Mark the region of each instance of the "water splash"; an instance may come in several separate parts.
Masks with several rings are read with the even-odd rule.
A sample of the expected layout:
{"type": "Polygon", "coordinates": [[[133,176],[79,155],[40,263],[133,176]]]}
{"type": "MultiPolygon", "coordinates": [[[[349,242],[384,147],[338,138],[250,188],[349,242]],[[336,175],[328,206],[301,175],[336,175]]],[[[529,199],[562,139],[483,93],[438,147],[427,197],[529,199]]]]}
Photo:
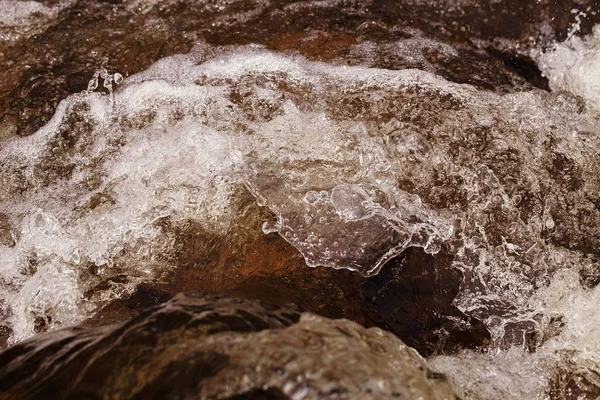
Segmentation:
{"type": "Polygon", "coordinates": [[[190,55],[166,57],[142,73],[129,77],[109,97],[97,92],[81,92],[62,101],[52,121],[31,137],[6,140],[0,152],[0,210],[10,221],[14,247],[0,246],[6,305],[24,304],[9,310],[14,342],[33,334],[38,311],[47,324],[68,324],[114,298],[131,292],[139,282],[150,280],[175,267],[172,262],[173,240],[160,226],[165,217],[174,221],[193,220],[214,235],[225,235],[240,222],[231,211],[235,185],[245,184],[260,203],[275,213],[276,221],[265,226],[266,231],[276,230],[304,256],[308,264],[352,269],[368,275],[407,246],[419,246],[431,253],[444,252],[465,277],[455,304],[468,315],[481,319],[493,335],[492,351],[502,355],[512,347],[542,349],[556,331],[556,321],[564,320],[571,330],[579,323],[547,296],[566,274],[573,277],[594,264],[589,256],[598,245],[600,218],[598,210],[598,125],[591,101],[567,93],[534,91],[502,95],[447,81],[433,74],[416,70],[394,71],[361,67],[334,66],[271,52],[257,46],[218,48],[200,44],[190,55]],[[30,290],[46,271],[65,276],[64,303],[54,304],[49,293],[30,290]],[[81,296],[98,286],[91,297],[81,296]]]}

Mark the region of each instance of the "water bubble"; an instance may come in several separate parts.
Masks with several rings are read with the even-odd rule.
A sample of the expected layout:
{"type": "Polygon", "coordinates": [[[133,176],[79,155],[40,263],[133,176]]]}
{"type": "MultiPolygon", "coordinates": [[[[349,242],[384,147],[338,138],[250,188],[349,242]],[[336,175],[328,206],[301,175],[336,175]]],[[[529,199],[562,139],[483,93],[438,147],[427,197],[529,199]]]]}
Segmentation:
{"type": "Polygon", "coordinates": [[[311,244],[313,244],[317,242],[318,241],[318,237],[315,235],[311,233],[307,238],[307,242],[311,244]]]}
{"type": "Polygon", "coordinates": [[[263,233],[268,234],[279,231],[277,225],[271,222],[267,221],[265,221],[262,226],[262,229],[263,233]]]}
{"type": "Polygon", "coordinates": [[[120,84],[122,83],[124,79],[122,75],[118,72],[114,74],[113,77],[115,84],[119,85],[120,84]]]}
{"type": "Polygon", "coordinates": [[[305,193],[304,199],[307,203],[311,204],[316,203],[319,198],[319,196],[317,192],[312,190],[305,193]]]}

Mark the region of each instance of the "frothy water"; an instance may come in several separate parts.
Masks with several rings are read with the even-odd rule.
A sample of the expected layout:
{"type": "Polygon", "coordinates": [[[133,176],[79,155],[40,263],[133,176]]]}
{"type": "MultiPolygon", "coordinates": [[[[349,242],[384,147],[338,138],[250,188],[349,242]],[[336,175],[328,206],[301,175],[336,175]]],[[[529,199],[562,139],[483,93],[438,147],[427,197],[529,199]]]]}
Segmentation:
{"type": "MultiPolygon", "coordinates": [[[[167,266],[159,256],[169,244],[153,224],[161,218],[198,219],[208,231],[222,234],[233,223],[228,205],[235,183],[245,183],[260,203],[267,206],[279,216],[272,228],[301,251],[309,264],[354,269],[366,274],[375,273],[382,263],[408,246],[420,246],[435,253],[452,232],[450,213],[431,210],[417,196],[394,187],[396,169],[386,153],[390,146],[364,123],[335,115],[341,111],[326,92],[332,79],[348,90],[377,85],[382,78],[392,78],[388,91],[417,82],[427,85],[439,81],[433,76],[415,71],[393,73],[357,68],[339,68],[288,58],[255,47],[227,51],[224,55],[198,64],[197,55],[175,57],[160,61],[147,72],[131,77],[118,92],[107,95],[88,93],[74,95],[62,102],[51,123],[31,137],[5,142],[2,152],[4,211],[14,220],[16,245],[5,249],[6,282],[22,282],[14,286],[18,298],[24,297],[23,309],[10,312],[20,319],[32,305],[28,301],[41,302],[40,309],[57,310],[44,299],[44,294],[22,293],[23,272],[34,268],[33,277],[48,274],[47,269],[75,271],[92,264],[100,270],[128,262],[131,276],[148,279],[167,266]],[[227,82],[239,79],[247,92],[237,93],[240,87],[227,82]],[[277,85],[290,85],[290,90],[280,90],[277,85]]],[[[32,332],[35,318],[14,323],[15,338],[22,339],[32,332]]],[[[393,145],[392,151],[424,151],[418,137],[408,147],[393,145]]],[[[79,290],[73,286],[64,300],[76,304],[82,299],[79,290]]],[[[10,298],[7,304],[20,304],[10,298]]]]}
{"type": "MultiPolygon", "coordinates": [[[[553,91],[532,90],[503,94],[449,81],[431,72],[414,69],[392,70],[310,61],[302,57],[270,51],[260,45],[218,46],[197,42],[190,54],[165,57],[146,70],[123,79],[118,71],[90,71],[88,90],[64,98],[51,121],[32,136],[0,138],[0,312],[12,329],[11,344],[26,339],[40,329],[50,329],[79,322],[113,299],[130,294],[139,283],[156,280],[173,268],[174,239],[159,222],[193,220],[209,233],[223,237],[240,223],[232,209],[237,186],[244,185],[276,218],[263,224],[263,232],[277,232],[301,253],[307,265],[349,269],[369,277],[408,247],[419,247],[429,254],[449,254],[464,278],[455,304],[461,311],[482,321],[493,337],[486,354],[465,351],[457,355],[438,356],[429,360],[436,369],[446,372],[466,398],[544,398],[550,393],[559,396],[572,379],[583,394],[590,387],[600,387],[597,377],[600,352],[595,312],[600,274],[596,253],[600,236],[600,158],[600,26],[588,38],[573,37],[533,55],[553,91]]],[[[26,26],[34,14],[39,17],[55,11],[34,12],[42,4],[10,3],[13,11],[0,19],[3,26],[26,26]]],[[[396,54],[407,57],[415,43],[398,41],[396,54]]],[[[454,54],[448,45],[429,40],[426,47],[454,54]]],[[[351,50],[361,54],[373,49],[366,41],[351,50]]]]}
{"type": "Polygon", "coordinates": [[[32,36],[42,31],[57,20],[61,12],[76,4],[73,0],[60,1],[50,5],[35,1],[3,0],[0,3],[0,11],[0,41],[6,41],[10,42],[19,39],[32,36]]]}
{"type": "MultiPolygon", "coordinates": [[[[600,294],[596,280],[598,270],[597,261],[594,256],[577,259],[577,255],[565,255],[563,259],[556,259],[557,272],[547,277],[549,282],[536,290],[530,302],[532,321],[543,321],[547,326],[546,332],[541,334],[531,327],[522,331],[523,346],[510,346],[505,351],[497,350],[484,354],[466,351],[456,356],[439,356],[429,360],[431,365],[438,370],[447,373],[457,383],[464,398],[529,398],[533,399],[554,398],[595,398],[600,381],[598,377],[600,361],[600,336],[596,309],[600,294]],[[530,348],[527,341],[533,341],[535,348],[530,348]]],[[[600,52],[598,37],[600,26],[596,26],[591,36],[586,38],[570,37],[566,42],[556,44],[550,49],[537,55],[541,69],[548,78],[552,89],[564,96],[575,95],[574,101],[580,101],[591,119],[590,131],[597,135],[599,98],[598,84],[600,52]]],[[[591,162],[597,155],[597,147],[593,146],[590,153],[580,150],[576,152],[582,164],[591,162]]],[[[546,221],[545,229],[555,229],[559,227],[552,218],[546,221]]],[[[551,249],[555,257],[561,253],[560,249],[551,249]]],[[[580,132],[572,132],[575,138],[580,132]]]]}
{"type": "Polygon", "coordinates": [[[549,84],[554,91],[566,91],[584,98],[588,107],[600,110],[600,76],[598,72],[600,68],[600,25],[595,25],[592,35],[583,39],[575,36],[570,37],[567,41],[555,44],[551,49],[538,55],[538,62],[543,72],[549,79],[549,84]]]}

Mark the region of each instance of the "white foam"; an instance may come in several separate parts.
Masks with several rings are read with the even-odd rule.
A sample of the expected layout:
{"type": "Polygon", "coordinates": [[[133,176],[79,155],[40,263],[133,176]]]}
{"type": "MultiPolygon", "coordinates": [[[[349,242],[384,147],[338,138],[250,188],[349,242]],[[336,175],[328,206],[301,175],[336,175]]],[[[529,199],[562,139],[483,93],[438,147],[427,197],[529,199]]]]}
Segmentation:
{"type": "Polygon", "coordinates": [[[323,104],[306,111],[277,87],[277,80],[321,94],[329,83],[367,88],[385,84],[389,89],[419,82],[429,86],[444,81],[420,71],[388,72],[357,68],[337,68],[278,55],[253,46],[230,52],[197,65],[195,55],[165,58],[145,72],[127,79],[120,90],[106,96],[91,92],[72,95],[60,104],[53,119],[32,137],[8,139],[0,152],[3,167],[0,209],[10,216],[19,239],[14,249],[2,248],[4,280],[9,286],[6,303],[23,305],[13,310],[14,341],[33,334],[33,317],[25,310],[36,298],[28,287],[46,271],[65,271],[80,277],[90,264],[98,267],[99,276],[78,282],[79,290],[71,291],[66,302],[81,308],[65,321],[81,318],[92,305],[80,294],[111,274],[125,272],[130,280],[98,296],[97,304],[132,290],[138,280],[152,279],[169,265],[159,256],[169,241],[154,224],[160,218],[200,220],[205,229],[223,235],[233,223],[229,205],[235,184],[246,183],[259,200],[278,214],[277,230],[304,254],[308,264],[355,269],[365,273],[375,272],[385,260],[412,244],[435,252],[452,231],[448,217],[429,209],[416,197],[393,187],[394,172],[380,138],[370,136],[363,125],[331,119],[323,104]],[[245,112],[230,100],[233,80],[248,80],[248,108],[245,112]],[[302,199],[311,191],[334,194],[310,205],[302,199]],[[350,205],[345,199],[348,190],[362,192],[366,201],[350,205]],[[32,256],[41,267],[32,277],[22,274],[32,256]],[[64,147],[59,137],[65,130],[74,136],[73,150],[64,147]],[[67,179],[59,177],[63,163],[73,165],[67,179]],[[68,121],[83,120],[89,129],[68,121]],[[90,206],[95,198],[105,199],[98,205],[90,206]],[[362,218],[349,217],[348,208],[362,218]],[[265,78],[271,82],[253,84],[265,78]]]}
{"type": "Polygon", "coordinates": [[[596,25],[591,35],[583,39],[572,35],[567,41],[555,44],[551,49],[538,55],[538,63],[543,73],[549,80],[550,87],[554,90],[564,90],[583,97],[590,108],[600,111],[600,25],[596,25]]]}
{"type": "MultiPolygon", "coordinates": [[[[529,340],[541,340],[539,347],[534,344],[534,352],[527,351],[527,344],[494,347],[487,353],[464,351],[458,355],[433,357],[429,361],[432,367],[447,374],[459,389],[459,394],[466,399],[535,399],[560,398],[564,396],[585,396],[576,392],[579,388],[584,392],[590,388],[592,393],[600,387],[598,376],[600,369],[600,320],[597,313],[597,305],[600,300],[600,287],[586,291],[582,286],[578,272],[581,268],[594,269],[591,261],[576,252],[546,244],[544,253],[537,253],[546,269],[559,268],[556,272],[545,272],[549,283],[528,291],[529,296],[518,290],[528,287],[526,283],[517,279],[502,282],[509,285],[501,293],[505,296],[513,290],[514,302],[522,310],[528,310],[519,317],[524,323],[529,318],[529,332],[526,327],[520,335],[530,334],[529,340]],[[535,330],[544,325],[542,340],[535,330]],[[571,379],[572,388],[564,386],[571,379]]],[[[600,109],[600,26],[595,26],[592,35],[583,39],[573,36],[579,26],[575,26],[564,43],[556,43],[549,51],[536,53],[540,68],[548,79],[552,90],[560,93],[552,98],[573,103],[571,116],[562,114],[554,122],[560,124],[574,120],[581,111],[575,99],[559,92],[565,92],[581,97],[585,101],[589,120],[571,132],[576,141],[559,139],[554,131],[551,136],[552,140],[559,140],[559,149],[567,154],[581,166],[590,166],[591,154],[597,152],[598,121],[597,116],[600,109]],[[590,130],[589,138],[581,131],[590,130]]],[[[530,223],[530,228],[551,232],[557,229],[564,229],[547,210],[541,210],[538,227],[530,223]]],[[[478,297],[459,295],[458,303],[466,310],[479,308],[488,290],[480,290],[478,297]]],[[[500,322],[495,329],[493,319],[488,318],[487,325],[491,329],[493,341],[503,341],[506,325],[500,322]]],[[[534,114],[541,109],[524,100],[523,95],[518,95],[521,105],[529,104],[531,117],[537,123],[548,116],[534,114]]],[[[590,188],[595,185],[595,169],[593,166],[584,185],[590,188]]],[[[544,151],[544,145],[541,141],[533,149],[532,158],[539,157],[544,151]]],[[[492,271],[480,265],[480,273],[488,274],[492,271]]],[[[547,200],[546,207],[553,202],[566,200],[562,198],[547,200]]],[[[548,104],[549,109],[559,109],[558,103],[548,104]]],[[[562,166],[554,173],[559,176],[567,166],[562,166]]],[[[503,267],[502,263],[492,261],[493,268],[503,267]]],[[[481,315],[489,315],[490,309],[486,308],[481,315]]],[[[492,297],[491,304],[500,299],[492,297]]]]}
{"type": "Polygon", "coordinates": [[[17,26],[22,25],[35,18],[44,17],[50,17],[53,13],[52,8],[48,7],[43,4],[36,1],[25,1],[3,0],[0,3],[0,9],[2,9],[2,13],[0,15],[0,23],[9,26],[17,26]]]}
{"type": "Polygon", "coordinates": [[[28,37],[37,33],[44,29],[44,27],[56,20],[60,12],[74,4],[75,0],[67,0],[59,2],[50,7],[40,2],[27,0],[23,1],[19,0],[0,0],[0,40],[14,40],[24,37],[28,37]]]}
{"type": "Polygon", "coordinates": [[[554,276],[551,284],[537,295],[541,306],[535,311],[563,317],[564,328],[558,336],[551,338],[532,353],[528,353],[519,347],[504,351],[498,351],[488,354],[466,351],[455,356],[438,356],[429,360],[432,367],[449,375],[466,399],[547,399],[551,383],[569,373],[574,373],[575,381],[583,377],[598,388],[600,382],[597,378],[600,367],[600,320],[597,315],[597,305],[600,300],[600,287],[588,292],[581,290],[576,272],[564,270],[554,276]]]}

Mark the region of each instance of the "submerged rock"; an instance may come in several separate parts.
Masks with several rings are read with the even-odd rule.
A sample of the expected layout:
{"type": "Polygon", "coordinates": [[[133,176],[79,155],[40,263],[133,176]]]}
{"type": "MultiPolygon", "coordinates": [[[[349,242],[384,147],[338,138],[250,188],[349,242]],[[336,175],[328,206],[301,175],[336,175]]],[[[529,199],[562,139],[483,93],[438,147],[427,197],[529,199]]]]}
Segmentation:
{"type": "Polygon", "coordinates": [[[376,328],[366,329],[348,320],[333,320],[307,313],[300,315],[295,308],[268,305],[263,303],[220,296],[204,296],[196,294],[180,294],[165,304],[149,309],[124,324],[92,329],[81,327],[61,330],[35,337],[0,353],[0,398],[104,398],[241,399],[246,398],[281,399],[389,399],[396,398],[455,399],[456,395],[444,375],[432,371],[417,353],[391,334],[376,328]]]}
{"type": "MultiPolygon", "coordinates": [[[[235,211],[242,223],[225,236],[212,235],[195,221],[178,222],[166,217],[158,222],[164,234],[173,240],[172,250],[161,255],[177,266],[160,280],[139,285],[132,295],[113,300],[85,322],[87,326],[97,326],[130,318],[143,309],[166,302],[179,292],[195,292],[224,293],[237,297],[261,300],[280,305],[295,304],[300,311],[314,313],[333,319],[345,318],[367,327],[379,327],[394,334],[425,357],[435,354],[451,354],[466,348],[476,350],[484,348],[490,343],[490,334],[479,320],[466,316],[453,303],[461,283],[461,272],[451,267],[452,256],[442,253],[435,257],[417,248],[409,248],[404,253],[385,264],[378,275],[368,278],[348,270],[336,270],[329,268],[307,268],[302,257],[293,246],[276,233],[264,234],[260,228],[261,222],[273,218],[266,208],[258,206],[250,194],[241,187],[236,196],[235,211]]],[[[123,279],[121,275],[115,275],[87,289],[86,296],[90,299],[105,297],[123,279]]]]}

